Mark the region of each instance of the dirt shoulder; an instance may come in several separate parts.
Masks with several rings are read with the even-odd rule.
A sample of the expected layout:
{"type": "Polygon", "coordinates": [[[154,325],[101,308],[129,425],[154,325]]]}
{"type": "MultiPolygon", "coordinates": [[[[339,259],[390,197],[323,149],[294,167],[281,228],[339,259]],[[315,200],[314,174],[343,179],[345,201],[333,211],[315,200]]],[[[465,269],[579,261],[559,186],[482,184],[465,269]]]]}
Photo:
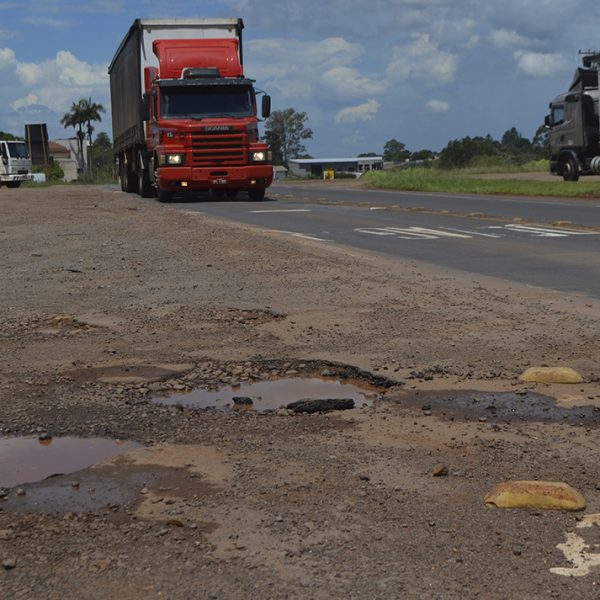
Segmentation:
{"type": "MultiPolygon", "coordinates": [[[[569,578],[549,572],[550,567],[572,567],[559,547],[581,519],[573,513],[501,510],[484,507],[483,498],[492,485],[507,479],[564,480],[582,491],[588,503],[587,513],[600,512],[597,466],[600,349],[597,343],[600,304],[596,300],[447,271],[411,261],[401,262],[343,248],[330,248],[245,226],[238,226],[99,187],[57,187],[44,189],[0,190],[0,246],[2,250],[0,301],[0,439],[40,435],[129,440],[143,446],[89,469],[19,486],[0,493],[0,587],[12,598],[453,598],[596,598],[600,572],[595,566],[586,577],[569,578]],[[155,403],[159,395],[300,375],[356,381],[380,396],[375,405],[327,414],[298,415],[284,409],[273,412],[197,410],[155,403]],[[522,385],[516,379],[527,366],[559,364],[578,368],[586,382],[575,386],[522,385]],[[448,476],[433,477],[436,464],[447,466],[448,476]]],[[[586,544],[600,543],[594,528],[584,531],[586,544]]]]}

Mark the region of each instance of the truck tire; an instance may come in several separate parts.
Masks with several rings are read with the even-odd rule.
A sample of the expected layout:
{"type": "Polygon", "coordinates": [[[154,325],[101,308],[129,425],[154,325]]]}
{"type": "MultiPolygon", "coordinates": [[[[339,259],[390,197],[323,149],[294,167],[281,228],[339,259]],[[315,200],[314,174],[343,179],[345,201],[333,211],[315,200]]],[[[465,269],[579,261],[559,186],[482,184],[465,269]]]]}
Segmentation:
{"type": "Polygon", "coordinates": [[[138,176],[138,191],[139,195],[143,198],[151,198],[154,194],[154,189],[151,182],[148,169],[140,169],[138,176]]]}
{"type": "Polygon", "coordinates": [[[577,164],[575,160],[572,156],[568,156],[563,159],[562,164],[562,172],[564,181],[579,181],[579,173],[577,164]]]}
{"type": "Polygon", "coordinates": [[[159,201],[163,203],[167,203],[171,201],[173,197],[173,192],[158,189],[157,193],[157,197],[159,201]]]}
{"type": "Polygon", "coordinates": [[[248,191],[248,195],[251,201],[263,201],[265,196],[265,189],[253,189],[248,191]]]}
{"type": "Polygon", "coordinates": [[[19,188],[21,184],[21,182],[19,181],[14,181],[10,182],[7,182],[6,185],[9,188],[19,188]]]}

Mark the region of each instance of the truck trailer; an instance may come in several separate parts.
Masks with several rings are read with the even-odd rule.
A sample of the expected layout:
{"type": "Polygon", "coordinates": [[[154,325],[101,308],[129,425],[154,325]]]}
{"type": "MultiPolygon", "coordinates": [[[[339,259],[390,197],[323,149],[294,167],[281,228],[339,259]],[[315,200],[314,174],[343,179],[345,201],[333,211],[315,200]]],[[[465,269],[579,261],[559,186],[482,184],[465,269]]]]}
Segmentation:
{"type": "Polygon", "coordinates": [[[562,176],[565,181],[577,181],[581,175],[600,175],[600,132],[599,109],[599,87],[598,80],[600,68],[600,53],[583,53],[583,66],[577,69],[568,91],[556,97],[549,105],[550,113],[545,119],[545,123],[549,130],[550,168],[551,173],[562,176]]]}
{"type": "Polygon", "coordinates": [[[247,192],[251,200],[262,200],[273,178],[271,153],[267,145],[258,138],[257,96],[262,94],[261,113],[263,120],[270,116],[270,97],[254,88],[254,81],[245,77],[243,71],[242,31],[244,27],[242,19],[207,19],[135,20],[116,52],[109,68],[115,158],[122,190],[139,193],[143,197],[158,196],[159,201],[168,202],[176,194],[188,191],[209,190],[216,196],[234,196],[240,191],[247,192]]]}
{"type": "Polygon", "coordinates": [[[30,181],[33,179],[32,170],[32,163],[27,143],[23,141],[6,141],[2,140],[0,143],[0,187],[4,185],[9,188],[17,188],[25,181],[30,181]]]}

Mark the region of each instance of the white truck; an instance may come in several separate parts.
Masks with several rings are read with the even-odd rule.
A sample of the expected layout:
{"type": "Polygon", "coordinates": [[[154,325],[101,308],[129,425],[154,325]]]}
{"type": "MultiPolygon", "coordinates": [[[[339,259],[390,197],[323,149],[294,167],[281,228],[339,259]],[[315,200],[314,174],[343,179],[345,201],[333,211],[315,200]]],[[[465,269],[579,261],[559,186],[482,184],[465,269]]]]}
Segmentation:
{"type": "Polygon", "coordinates": [[[17,140],[13,141],[0,140],[0,186],[5,185],[10,188],[18,188],[23,181],[30,181],[33,179],[32,170],[32,163],[28,146],[26,142],[17,140]]]}

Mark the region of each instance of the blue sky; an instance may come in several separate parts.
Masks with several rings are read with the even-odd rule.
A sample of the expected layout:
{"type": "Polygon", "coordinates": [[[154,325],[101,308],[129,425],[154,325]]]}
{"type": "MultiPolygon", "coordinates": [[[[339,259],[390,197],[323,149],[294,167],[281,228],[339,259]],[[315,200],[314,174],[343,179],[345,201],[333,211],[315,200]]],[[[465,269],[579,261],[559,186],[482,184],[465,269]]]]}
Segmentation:
{"type": "Polygon", "coordinates": [[[90,96],[108,109],[97,131],[106,131],[112,137],[107,65],[134,18],[187,17],[243,17],[246,27],[244,33],[245,73],[272,96],[274,110],[290,107],[306,112],[315,137],[306,144],[312,156],[351,156],[361,152],[382,152],[385,142],[394,137],[412,150],[443,148],[451,138],[490,134],[497,139],[512,126],[530,138],[543,120],[550,99],[565,89],[579,60],[579,49],[600,49],[600,3],[595,0],[343,0],[288,2],[268,0],[159,1],[85,0],[0,0],[0,130],[22,135],[24,123],[47,122],[51,138],[69,137],[73,130],[64,130],[58,121],[74,101],[90,96]]]}

